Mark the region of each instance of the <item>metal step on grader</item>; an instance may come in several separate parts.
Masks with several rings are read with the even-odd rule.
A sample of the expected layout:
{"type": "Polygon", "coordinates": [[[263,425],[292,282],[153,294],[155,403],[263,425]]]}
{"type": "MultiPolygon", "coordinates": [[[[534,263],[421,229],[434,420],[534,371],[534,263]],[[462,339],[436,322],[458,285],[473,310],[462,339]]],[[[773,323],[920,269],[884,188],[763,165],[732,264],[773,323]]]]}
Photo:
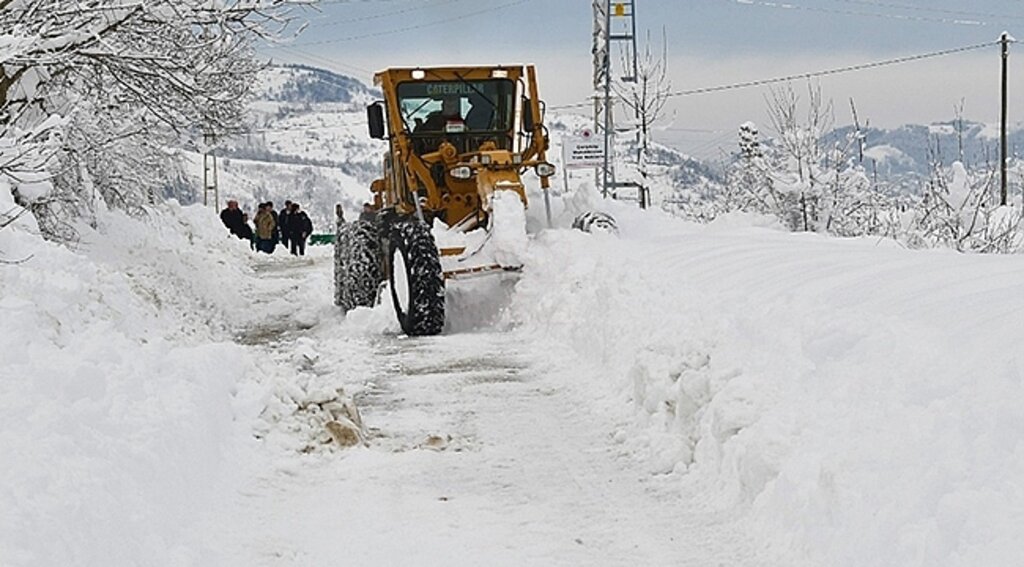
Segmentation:
{"type": "Polygon", "coordinates": [[[532,169],[545,190],[556,168],[545,159],[549,143],[533,66],[505,65],[478,67],[395,68],[376,73],[375,80],[385,99],[367,107],[370,137],[390,142],[384,158],[382,177],[371,183],[372,209],[349,223],[339,216],[335,250],[335,303],[347,312],[356,307],[376,304],[382,284],[386,280],[401,328],[410,336],[439,334],[445,326],[445,281],[482,274],[520,271],[520,256],[526,244],[525,210],[528,203],[522,176],[532,169]]]}

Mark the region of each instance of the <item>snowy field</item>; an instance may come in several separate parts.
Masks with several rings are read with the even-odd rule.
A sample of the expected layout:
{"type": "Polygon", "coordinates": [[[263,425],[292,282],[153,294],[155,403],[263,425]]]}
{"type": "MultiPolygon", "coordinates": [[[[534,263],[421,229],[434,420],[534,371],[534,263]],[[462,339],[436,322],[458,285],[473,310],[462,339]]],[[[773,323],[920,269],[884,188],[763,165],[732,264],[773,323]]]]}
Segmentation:
{"type": "MultiPolygon", "coordinates": [[[[1024,423],[1020,319],[1024,314],[1024,258],[904,250],[892,242],[785,233],[759,218],[733,216],[704,227],[617,207],[621,236],[589,235],[565,229],[537,230],[529,243],[523,277],[503,285],[450,288],[452,328],[444,337],[401,338],[387,304],[341,316],[331,304],[330,250],[313,248],[307,258],[253,256],[243,243],[227,237],[213,211],[171,204],[140,220],[103,214],[98,229],[80,226],[81,241],[72,251],[39,241],[28,217],[0,232],[0,259],[18,264],[0,264],[0,302],[7,317],[0,331],[0,566],[46,566],[375,565],[618,565],[1012,566],[1024,555],[1024,423]],[[364,444],[348,449],[336,448],[322,426],[335,407],[353,402],[362,413],[364,444]],[[464,312],[483,302],[485,317],[464,312]]],[[[555,214],[562,227],[572,214],[555,214]]]]}

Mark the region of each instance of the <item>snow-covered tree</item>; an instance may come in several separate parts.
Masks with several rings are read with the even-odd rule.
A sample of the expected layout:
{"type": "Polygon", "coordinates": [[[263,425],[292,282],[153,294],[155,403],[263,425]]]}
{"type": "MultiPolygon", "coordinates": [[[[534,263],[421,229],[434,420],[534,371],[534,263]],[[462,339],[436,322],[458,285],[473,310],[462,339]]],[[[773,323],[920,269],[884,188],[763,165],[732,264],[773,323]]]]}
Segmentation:
{"type": "Polygon", "coordinates": [[[727,184],[718,199],[725,210],[737,210],[767,214],[776,214],[780,209],[780,195],[775,191],[771,173],[772,168],[766,155],[771,149],[762,145],[757,125],[749,121],[739,125],[739,151],[727,172],[727,184]]]}
{"type": "Polygon", "coordinates": [[[801,115],[801,103],[790,86],[774,91],[768,99],[768,114],[777,136],[763,140],[756,124],[747,121],[739,126],[739,150],[726,165],[726,185],[712,195],[712,202],[701,205],[702,216],[711,217],[730,211],[753,212],[775,216],[792,230],[802,231],[811,230],[846,236],[870,234],[896,235],[899,224],[896,215],[891,212],[893,201],[877,183],[869,178],[853,155],[861,136],[855,131],[843,138],[830,137],[832,130],[831,104],[824,103],[818,87],[810,86],[806,118],[801,115]]]}
{"type": "Polygon", "coordinates": [[[993,197],[997,172],[993,169],[969,170],[957,160],[948,168],[936,163],[919,201],[913,209],[906,214],[906,240],[913,246],[941,246],[963,251],[990,253],[1005,253],[1019,251],[1023,243],[1020,212],[1008,206],[998,206],[993,197]]]}
{"type": "Polygon", "coordinates": [[[221,135],[240,130],[246,99],[259,65],[254,56],[254,41],[279,35],[289,22],[289,12],[299,0],[0,0],[0,136],[5,150],[0,168],[18,203],[42,215],[55,200],[85,202],[98,195],[113,206],[130,206],[149,199],[169,157],[162,148],[169,140],[199,133],[221,135]],[[27,163],[52,175],[55,190],[29,195],[17,172],[27,163]],[[61,151],[40,142],[42,138],[63,140],[61,151]],[[134,166],[146,179],[124,180],[134,166]]]}
{"type": "Polygon", "coordinates": [[[820,87],[809,85],[806,120],[800,118],[800,101],[790,84],[781,88],[772,89],[768,99],[768,117],[777,135],[774,141],[781,167],[773,172],[773,186],[779,196],[781,218],[793,229],[807,231],[820,229],[822,199],[825,188],[824,177],[827,151],[822,142],[825,136],[833,128],[832,104],[823,102],[820,87]]]}
{"type": "Polygon", "coordinates": [[[671,91],[671,84],[667,77],[667,41],[663,27],[662,34],[662,47],[660,55],[653,54],[649,31],[643,53],[637,60],[637,75],[634,82],[624,83],[616,83],[616,89],[623,102],[636,116],[638,132],[637,167],[641,177],[641,183],[646,189],[649,174],[648,169],[651,159],[650,151],[652,127],[661,116],[671,91]]]}
{"type": "MultiPolygon", "coordinates": [[[[833,171],[826,180],[826,186],[820,201],[822,231],[839,236],[861,236],[870,234],[891,236],[894,232],[894,220],[889,214],[893,204],[886,194],[878,189],[859,164],[851,163],[854,160],[836,161],[833,171]]],[[[856,141],[854,132],[852,140],[856,141]]]]}

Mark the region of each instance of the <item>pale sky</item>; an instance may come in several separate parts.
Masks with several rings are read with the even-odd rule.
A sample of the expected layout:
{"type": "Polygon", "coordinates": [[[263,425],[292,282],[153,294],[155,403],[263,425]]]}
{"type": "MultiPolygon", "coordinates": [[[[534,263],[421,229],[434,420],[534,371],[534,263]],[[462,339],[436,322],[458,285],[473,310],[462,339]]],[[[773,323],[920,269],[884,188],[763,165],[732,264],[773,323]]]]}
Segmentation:
{"type": "MultiPolygon", "coordinates": [[[[668,38],[669,74],[673,91],[684,91],[857,65],[991,42],[980,50],[819,78],[824,98],[834,101],[836,124],[851,123],[850,98],[855,100],[860,121],[883,127],[952,120],[955,106],[963,99],[967,119],[996,123],[999,117],[1000,56],[997,41],[1003,30],[1024,39],[1024,0],[788,0],[784,3],[755,0],[636,0],[638,34],[642,43],[647,30],[659,46],[663,26],[668,38]]],[[[373,71],[387,67],[441,64],[535,63],[538,69],[542,97],[552,106],[584,102],[592,91],[592,16],[590,0],[329,0],[316,11],[305,12],[311,24],[290,46],[264,50],[278,62],[299,62],[328,68],[369,82],[373,71]]],[[[764,99],[769,89],[763,86],[672,98],[656,138],[702,158],[717,157],[720,146],[732,149],[738,124],[750,120],[769,130],[764,99]]],[[[1024,46],[1010,46],[1010,123],[1024,121],[1024,46]]],[[[799,93],[807,89],[805,79],[793,83],[799,93]]]]}

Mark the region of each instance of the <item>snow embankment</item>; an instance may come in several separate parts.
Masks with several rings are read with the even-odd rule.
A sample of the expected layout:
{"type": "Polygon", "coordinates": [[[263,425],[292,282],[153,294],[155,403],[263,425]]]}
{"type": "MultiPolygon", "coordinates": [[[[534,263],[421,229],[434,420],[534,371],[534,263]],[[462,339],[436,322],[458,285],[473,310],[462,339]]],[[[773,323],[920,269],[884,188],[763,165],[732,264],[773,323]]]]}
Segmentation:
{"type": "Polygon", "coordinates": [[[623,238],[563,231],[542,232],[534,242],[510,312],[520,325],[579,360],[579,390],[610,411],[609,433],[656,474],[673,474],[708,497],[708,505],[746,511],[752,535],[768,546],[806,556],[813,565],[1012,565],[1024,554],[1020,530],[1024,523],[1024,391],[1020,318],[1024,310],[1024,258],[1017,256],[976,256],[904,250],[887,241],[838,239],[718,223],[702,228],[631,212],[618,212],[623,238]]]}
{"type": "Polygon", "coordinates": [[[171,204],[145,219],[133,220],[114,214],[100,216],[101,232],[81,225],[81,242],[72,250],[41,240],[29,216],[0,232],[0,257],[11,263],[0,264],[0,305],[6,322],[0,328],[0,352],[4,352],[0,383],[0,559],[5,566],[52,565],[217,565],[215,550],[204,541],[204,531],[230,473],[231,456],[252,437],[252,422],[260,407],[236,389],[260,371],[258,362],[229,340],[231,330],[217,321],[244,321],[249,310],[232,284],[252,271],[244,265],[249,247],[227,236],[212,212],[196,207],[183,209],[171,204]]]}

